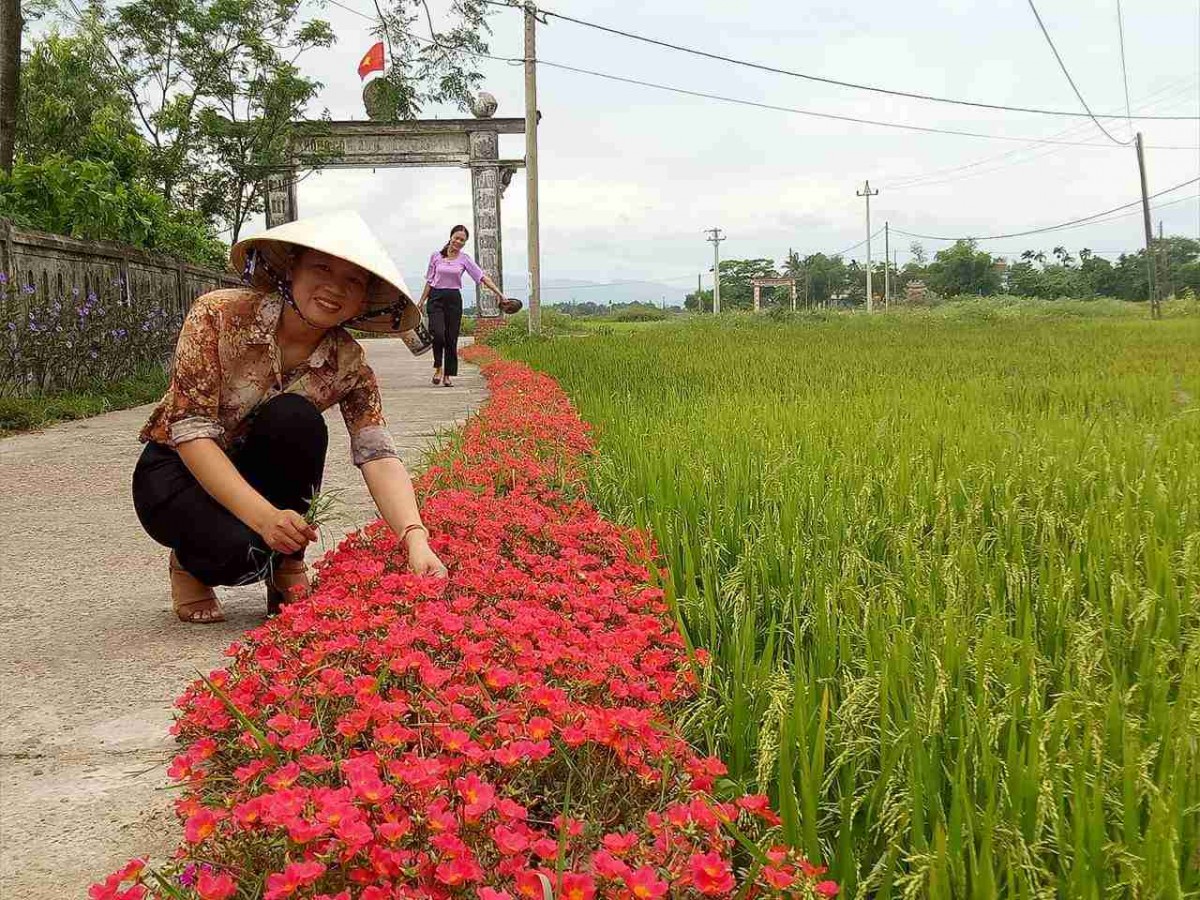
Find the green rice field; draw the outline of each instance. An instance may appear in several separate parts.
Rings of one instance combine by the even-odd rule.
[[[784,815],[784,837],[827,862],[847,897],[980,898],[1200,898],[1200,316],[1183,315],[1156,322],[1111,307],[1049,304],[1024,312],[1008,309],[774,320],[734,317],[510,344],[505,352],[557,377],[597,431],[599,454],[592,476],[593,499],[611,518],[647,528],[656,536],[685,635],[713,655],[704,691],[685,721],[696,744],[723,757],[740,788],[766,790]]]

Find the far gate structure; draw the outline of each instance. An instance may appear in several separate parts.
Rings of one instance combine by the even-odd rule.
[[[319,168],[434,167],[439,165],[471,169],[473,208],[474,258],[502,289],[503,281],[500,201],[516,170],[525,166],[525,159],[499,159],[499,134],[525,134],[525,118],[493,118],[497,103],[490,94],[480,93],[472,105],[473,119],[435,119],[404,121],[341,121],[305,123],[320,132],[295,138],[291,150],[293,158],[319,158]],[[296,164],[269,176],[265,187],[267,228],[298,218]],[[500,316],[498,301],[490,292],[477,291],[478,316],[498,320]]]
[[[761,288],[765,287],[790,286],[791,308],[792,312],[796,310],[796,282],[794,278],[786,277],[756,277],[751,280],[753,288],[753,308],[755,312],[759,312],[761,307]]]

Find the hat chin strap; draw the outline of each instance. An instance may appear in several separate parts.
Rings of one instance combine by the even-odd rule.
[[[325,331],[326,327],[313,322],[304,315],[293,297],[290,279],[278,272],[268,263],[258,248],[252,247],[247,254],[242,276],[243,281],[248,284],[252,284],[255,271],[261,265],[270,280],[274,282],[277,291],[293,310],[305,325],[316,330]]]
[[[290,286],[285,290],[284,285],[280,285],[280,292],[288,304],[305,325],[316,330],[327,330],[327,326],[320,325],[311,321],[303,314],[291,293]]]

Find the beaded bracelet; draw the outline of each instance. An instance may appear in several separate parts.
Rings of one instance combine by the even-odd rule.
[[[412,531],[419,529],[425,532],[427,539],[429,535],[428,529],[422,524],[418,523],[414,523],[406,527],[401,534],[400,537],[401,542],[406,541],[407,535]]]

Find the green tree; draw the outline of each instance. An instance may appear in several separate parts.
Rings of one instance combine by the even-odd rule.
[[[224,223],[235,243],[249,217],[265,209],[264,187],[268,174],[286,167],[295,157],[291,149],[293,135],[302,127],[294,124],[321,85],[303,76],[296,67],[282,58],[275,41],[269,40],[245,53],[229,57],[230,67],[215,84],[208,102],[197,114],[197,145],[207,162],[208,177],[194,198],[194,205],[212,219]],[[312,47],[329,45],[334,40],[325,22],[311,23],[293,38],[290,55],[296,55]],[[301,158],[301,164],[314,169],[323,161],[317,158]]]
[[[1031,259],[1022,258],[1020,262],[1013,263],[1008,270],[1006,288],[1007,292],[1015,295],[1031,297],[1042,297],[1045,291],[1041,269],[1034,264]]]
[[[489,50],[486,38],[491,32],[487,19],[490,9],[488,0],[454,0],[447,20],[436,23],[426,0],[396,0],[385,10],[380,10],[382,25],[372,32],[386,41],[390,61],[384,76],[380,102],[388,119],[415,119],[428,104],[451,103],[466,111],[483,78],[476,61]]]
[[[1090,249],[1085,248],[1079,251],[1080,266],[1079,271],[1080,285],[1088,297],[1117,297],[1117,285],[1112,264],[1106,259],[1093,253]]]
[[[25,27],[20,0],[0,0],[0,172],[10,173],[14,163],[16,126],[18,114],[23,31]]]
[[[54,31],[35,40],[22,64],[21,91],[16,133],[16,153],[27,161],[36,162],[57,152],[78,160],[88,159],[112,163],[121,179],[129,182],[143,176],[148,162],[148,148],[131,121],[132,107],[119,80],[113,75],[111,61],[101,45],[81,35],[64,35]]]
[[[845,289],[847,278],[846,266],[841,256],[828,256],[822,253],[806,256],[794,270],[789,266],[789,273],[798,279],[797,288],[799,297],[811,307],[827,304],[832,296],[841,294]]]
[[[687,294],[684,301],[684,308],[690,310],[705,313],[711,313],[713,308],[713,302],[712,297],[713,293],[711,289],[701,289],[701,290]]]
[[[720,294],[722,310],[743,309],[751,309],[753,305],[753,291],[750,279],[757,277],[778,277],[772,260],[759,258],[747,260],[722,260],[720,264]]]
[[[27,227],[87,239],[111,240],[188,259],[203,265],[224,266],[227,248],[212,235],[208,222],[195,212],[173,209],[161,195],[142,184],[124,179],[113,163],[100,160],[71,158],[61,154],[47,156],[36,162],[15,161],[12,174],[0,173],[0,215]]]
[[[249,167],[283,161],[278,150],[286,144],[281,134],[320,87],[317,82],[300,78],[293,61],[310,48],[332,44],[334,38],[326,21],[302,19],[300,0],[133,0],[98,12],[94,22],[84,22],[87,37],[103,43],[116,77],[130,99],[135,121],[150,146],[149,172],[156,187],[170,203],[185,205],[217,219],[233,230],[261,200],[242,180]],[[234,140],[227,132],[257,113],[266,112]],[[244,191],[236,198],[232,194],[240,183]],[[278,104],[291,103],[285,116]],[[217,123],[221,117],[229,121],[229,129]]]
[[[929,288],[946,298],[962,294],[990,295],[997,293],[1000,287],[1000,277],[995,268],[995,261],[989,253],[978,250],[975,241],[959,240],[951,247],[939,251],[928,267]]]
[[[103,46],[82,33],[65,35],[53,30],[33,42],[22,65],[22,85],[16,138],[17,160],[12,172],[0,182],[0,207],[9,218],[29,227],[83,238],[106,239],[167,253],[207,265],[224,265],[225,249],[204,215],[168,202],[152,185],[149,147],[131,122],[132,104]]]

